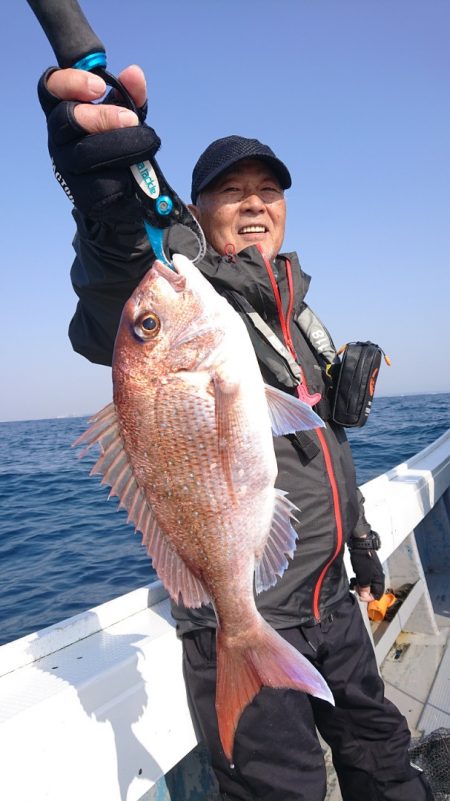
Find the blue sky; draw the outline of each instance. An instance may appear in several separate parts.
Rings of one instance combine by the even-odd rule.
[[[378,385],[379,394],[450,391],[449,257],[450,253],[450,3],[438,0],[199,0],[152,3],[141,0],[82,0],[82,8],[107,49],[109,70],[116,73],[129,63],[139,63],[149,76],[150,120],[164,142],[158,159],[169,180],[187,200],[191,169],[201,151],[215,138],[234,133],[256,137],[270,145],[290,168],[294,185],[288,192],[287,250],[297,250],[304,270],[313,276],[308,301],[325,322],[338,345],[350,340],[367,338],[380,344],[392,358],[392,367],[382,369]],[[2,325],[2,391],[0,395],[0,420],[25,419],[94,412],[111,399],[110,370],[87,362],[71,350],[66,330],[76,304],[69,278],[74,227],[69,203],[53,177],[48,159],[44,119],[36,98],[36,82],[43,69],[54,61],[48,43],[25,0],[1,6],[2,50],[1,208],[3,225],[0,297]]]

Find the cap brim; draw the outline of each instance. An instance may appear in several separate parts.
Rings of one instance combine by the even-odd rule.
[[[282,161],[275,157],[265,154],[256,154],[254,153],[229,159],[226,163],[221,165],[218,169],[208,176],[197,188],[196,197],[198,197],[198,194],[209,186],[221,175],[233,166],[241,161],[245,161],[252,159],[266,162],[270,166],[280,183],[281,188],[284,190],[290,188],[292,184],[292,180],[289,171]]]

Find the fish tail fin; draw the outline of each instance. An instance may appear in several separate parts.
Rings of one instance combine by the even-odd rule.
[[[242,712],[263,686],[280,689],[285,688],[299,690],[334,704],[333,696],[325,680],[311,663],[264,621],[260,621],[257,632],[251,634],[251,643],[244,646],[236,646],[228,643],[222,631],[218,628],[217,637],[217,670],[216,707],[220,737],[226,757],[231,760],[235,732]]]

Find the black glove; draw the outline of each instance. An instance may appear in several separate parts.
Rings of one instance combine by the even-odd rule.
[[[351,586],[370,587],[370,590],[375,599],[379,599],[383,595],[385,586],[385,579],[382,565],[376,552],[379,548],[381,543],[378,533],[371,531],[366,538],[361,538],[351,537],[348,544],[350,552],[350,558],[352,567],[355,573],[355,580],[352,579]]]
[[[157,151],[161,143],[154,130],[144,123],[147,108],[147,104],[137,110],[141,125],[94,134],[89,134],[76,122],[73,111],[78,102],[61,100],[47,90],[47,79],[56,68],[50,68],[42,75],[38,85],[38,96],[47,119],[48,133],[48,146],[55,175],[65,192],[80,211],[90,218],[112,222],[118,220],[129,222],[143,218],[139,203],[135,195],[135,182],[129,169],[130,165],[151,158]],[[124,105],[114,92],[110,92],[103,102],[118,105]]]

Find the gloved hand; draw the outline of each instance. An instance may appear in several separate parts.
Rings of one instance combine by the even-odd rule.
[[[366,538],[361,538],[351,537],[348,544],[349,545],[351,565],[355,573],[355,578],[351,582],[351,588],[356,588],[358,594],[362,600],[366,601],[377,600],[383,595],[385,586],[385,580],[383,568],[376,552],[380,546],[380,539],[378,534],[372,531]]]
[[[139,204],[135,196],[133,178],[129,169],[130,165],[149,158],[155,154],[160,145],[160,140],[153,129],[144,123],[147,107],[146,100],[138,109],[138,118],[129,110],[125,112],[122,124],[119,114],[105,113],[114,111],[101,105],[80,106],[80,102],[102,96],[107,86],[99,77],[80,70],[57,70],[51,68],[42,75],[38,85],[39,99],[47,119],[48,131],[48,146],[56,177],[69,197],[80,211],[92,219],[108,221],[133,221],[142,218]],[[120,98],[112,90],[102,104],[120,106]],[[85,112],[83,118],[89,121],[84,125],[80,125],[77,107]],[[92,92],[87,91],[88,82],[97,87]],[[51,91],[48,85],[48,80],[52,86]],[[57,93],[52,87],[57,85]]]

